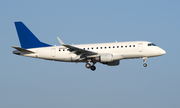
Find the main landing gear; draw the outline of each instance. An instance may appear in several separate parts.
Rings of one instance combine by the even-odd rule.
[[[146,67],[147,67],[147,64],[145,63],[148,58],[147,57],[143,57],[143,64],[144,62],[143,66]]]
[[[91,64],[88,62],[85,66],[87,67],[85,68],[91,69],[93,71],[97,70],[96,69],[96,67],[94,66],[96,62],[93,62],[93,63],[92,67]]]

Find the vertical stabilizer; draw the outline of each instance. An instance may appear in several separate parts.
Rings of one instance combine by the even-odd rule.
[[[49,45],[40,41],[39,40],[22,22],[15,22],[15,24],[16,28],[20,43],[22,48],[27,49],[32,48],[45,47],[52,46],[50,45]]]

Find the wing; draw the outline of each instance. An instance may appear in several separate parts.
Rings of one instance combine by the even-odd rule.
[[[69,51],[75,53],[77,55],[82,55],[87,56],[98,55],[98,53],[91,51],[86,50],[76,47],[69,45],[64,44],[60,39],[60,38],[57,37],[57,38],[61,44],[62,45],[66,47],[66,49],[67,47]]]
[[[70,52],[73,52],[78,55],[80,54],[93,55],[97,55],[98,53],[86,50],[76,47],[70,45],[66,45],[64,44],[63,46],[67,47]]]

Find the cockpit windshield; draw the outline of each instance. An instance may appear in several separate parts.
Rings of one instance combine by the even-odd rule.
[[[148,46],[157,46],[157,45],[153,43],[149,43]]]

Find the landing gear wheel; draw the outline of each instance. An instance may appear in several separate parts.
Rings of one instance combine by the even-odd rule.
[[[91,70],[94,71],[96,70],[96,67],[95,66],[91,66]]]
[[[147,64],[145,63],[142,65],[145,67],[147,67]]]
[[[91,64],[89,63],[88,62],[85,66],[87,67],[85,68],[91,68]]]

